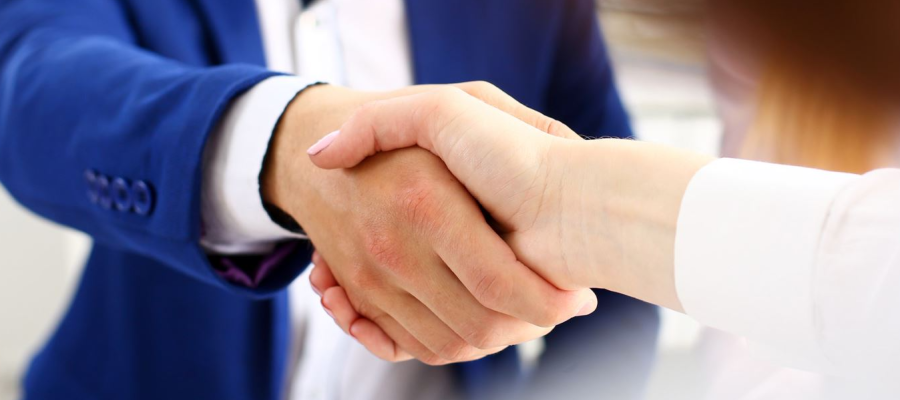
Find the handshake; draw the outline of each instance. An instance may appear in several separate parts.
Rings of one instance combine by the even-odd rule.
[[[633,268],[622,268],[630,244],[609,233],[625,212],[587,218],[587,210],[626,209],[630,206],[597,192],[599,186],[628,192],[615,177],[597,183],[597,172],[620,170],[629,141],[593,141],[610,149],[594,148],[564,125],[526,107],[488,83],[476,82],[447,86],[418,86],[391,93],[364,93],[333,86],[318,86],[307,89],[288,107],[274,137],[262,180],[263,197],[292,216],[304,229],[317,249],[310,279],[324,306],[340,327],[382,360],[399,361],[415,358],[432,365],[474,360],[544,335],[569,318],[590,314],[598,306],[592,287],[626,292],[635,281]],[[677,306],[677,298],[664,281],[652,291],[657,303]],[[653,279],[642,279],[642,284],[653,286]]]

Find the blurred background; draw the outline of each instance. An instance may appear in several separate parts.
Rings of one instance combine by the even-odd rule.
[[[606,0],[599,3],[598,8],[615,65],[619,85],[640,139],[678,146],[714,155],[718,153],[722,127],[713,102],[704,55],[705,48],[700,9],[691,2],[667,2],[663,0]],[[0,252],[4,254],[0,284],[0,400],[16,399],[18,383],[27,360],[54,327],[67,303],[88,250],[90,239],[82,234],[57,226],[35,217],[17,204],[0,187]],[[712,381],[707,363],[711,348],[733,340],[703,329],[687,316],[662,310],[664,320],[657,367],[648,392],[649,399],[694,399],[703,397]]]

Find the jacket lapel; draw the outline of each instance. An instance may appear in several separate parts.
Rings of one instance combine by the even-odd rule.
[[[211,34],[211,44],[214,55],[213,61],[217,64],[234,63],[245,63],[264,66],[266,63],[256,9],[254,0],[194,0],[207,28]]]

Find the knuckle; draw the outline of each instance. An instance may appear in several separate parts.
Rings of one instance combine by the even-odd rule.
[[[448,363],[438,355],[429,353],[429,354],[422,355],[419,359],[422,363],[432,366],[440,366]]]
[[[498,319],[494,318],[486,318],[468,330],[468,331],[464,338],[465,341],[472,346],[479,349],[488,349],[498,347],[507,343],[501,343],[499,332],[500,332],[500,323]]]
[[[430,95],[431,97],[423,105],[423,115],[427,117],[421,119],[422,129],[439,133],[443,132],[453,126],[453,122],[466,113],[472,104],[471,101],[474,97],[465,90],[459,87],[451,86],[445,86],[435,90]]]
[[[435,184],[428,180],[420,178],[413,178],[408,181],[402,190],[400,190],[395,197],[396,203],[395,205],[402,218],[407,222],[420,227],[429,227],[440,216],[441,212]]]
[[[545,117],[542,122],[542,126],[541,127],[543,131],[553,136],[560,137],[567,137],[568,128],[565,124],[553,118]]]
[[[467,96],[466,91],[458,87],[452,86],[444,86],[435,90],[434,94],[439,103],[445,104],[450,103],[463,97]]]
[[[384,361],[386,361],[390,363],[396,363],[402,361],[402,357],[397,354],[383,355],[376,354],[373,352],[374,355],[380,359]]]
[[[446,116],[452,116],[458,114],[461,106],[470,95],[464,90],[460,88],[452,86],[446,86],[438,89],[433,92],[429,111],[433,117]]]
[[[366,314],[360,311],[360,314],[364,315],[377,326],[382,327],[386,326],[392,318],[386,313],[380,309],[373,306],[367,306],[365,310]]]
[[[443,344],[437,354],[446,361],[455,362],[463,360],[469,354],[471,349],[467,342],[458,338],[454,338]]]
[[[496,86],[489,82],[481,80],[477,81],[473,81],[467,82],[462,85],[465,91],[477,97],[485,95],[490,95],[495,93],[500,90]]]
[[[366,130],[370,126],[374,116],[377,115],[377,110],[379,107],[379,102],[373,101],[359,105],[350,115],[341,128],[342,131]]]
[[[361,298],[356,300],[355,302],[351,302],[351,306],[357,314],[366,318],[374,321],[378,317],[381,312],[378,308],[374,307],[369,300],[365,298]]]
[[[364,313],[368,308],[368,303],[371,296],[384,291],[384,284],[382,279],[377,275],[367,270],[359,270],[348,277],[348,281],[346,287],[346,291],[348,298],[360,314],[372,315],[369,313]]]
[[[493,84],[487,81],[481,80],[472,82],[476,85],[478,89],[486,91],[496,91],[501,90],[498,88]]]
[[[554,309],[550,307],[546,307],[537,313],[534,318],[533,324],[540,327],[544,328],[548,328],[553,327],[563,322],[567,319],[563,312],[559,310]]]
[[[576,299],[574,295],[558,290],[553,296],[541,302],[542,308],[536,312],[533,324],[545,328],[553,327],[571,318]]]
[[[373,230],[365,234],[363,241],[363,245],[366,253],[377,265],[390,271],[396,271],[402,269],[402,242],[397,238],[396,234],[386,230]],[[363,267],[358,274],[367,279],[373,278],[373,272],[368,268]]]
[[[378,109],[380,105],[380,101],[371,101],[359,105],[348,120],[351,125],[355,122],[368,120],[372,116],[376,114]]]
[[[473,294],[480,303],[486,307],[495,311],[504,311],[503,308],[509,295],[509,286],[506,281],[494,274],[488,273],[484,273],[480,278],[474,288]],[[490,269],[482,268],[481,271],[486,271]]]

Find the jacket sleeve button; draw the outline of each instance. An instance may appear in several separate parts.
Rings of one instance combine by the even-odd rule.
[[[110,183],[107,177],[102,175],[98,175],[96,179],[96,187],[98,194],[98,203],[102,208],[106,209],[110,209],[112,206],[112,199],[110,191]]]
[[[87,194],[89,199],[92,204],[97,204],[99,200],[99,194],[97,186],[97,174],[92,170],[86,170],[84,173],[84,177],[87,188]]]
[[[142,180],[137,180],[131,186],[131,195],[133,204],[132,208],[137,214],[147,216],[153,211],[154,203],[154,194],[151,186]]]
[[[111,184],[111,193],[115,208],[119,211],[130,211],[132,207],[133,203],[132,193],[129,184],[122,178],[115,178]]]

